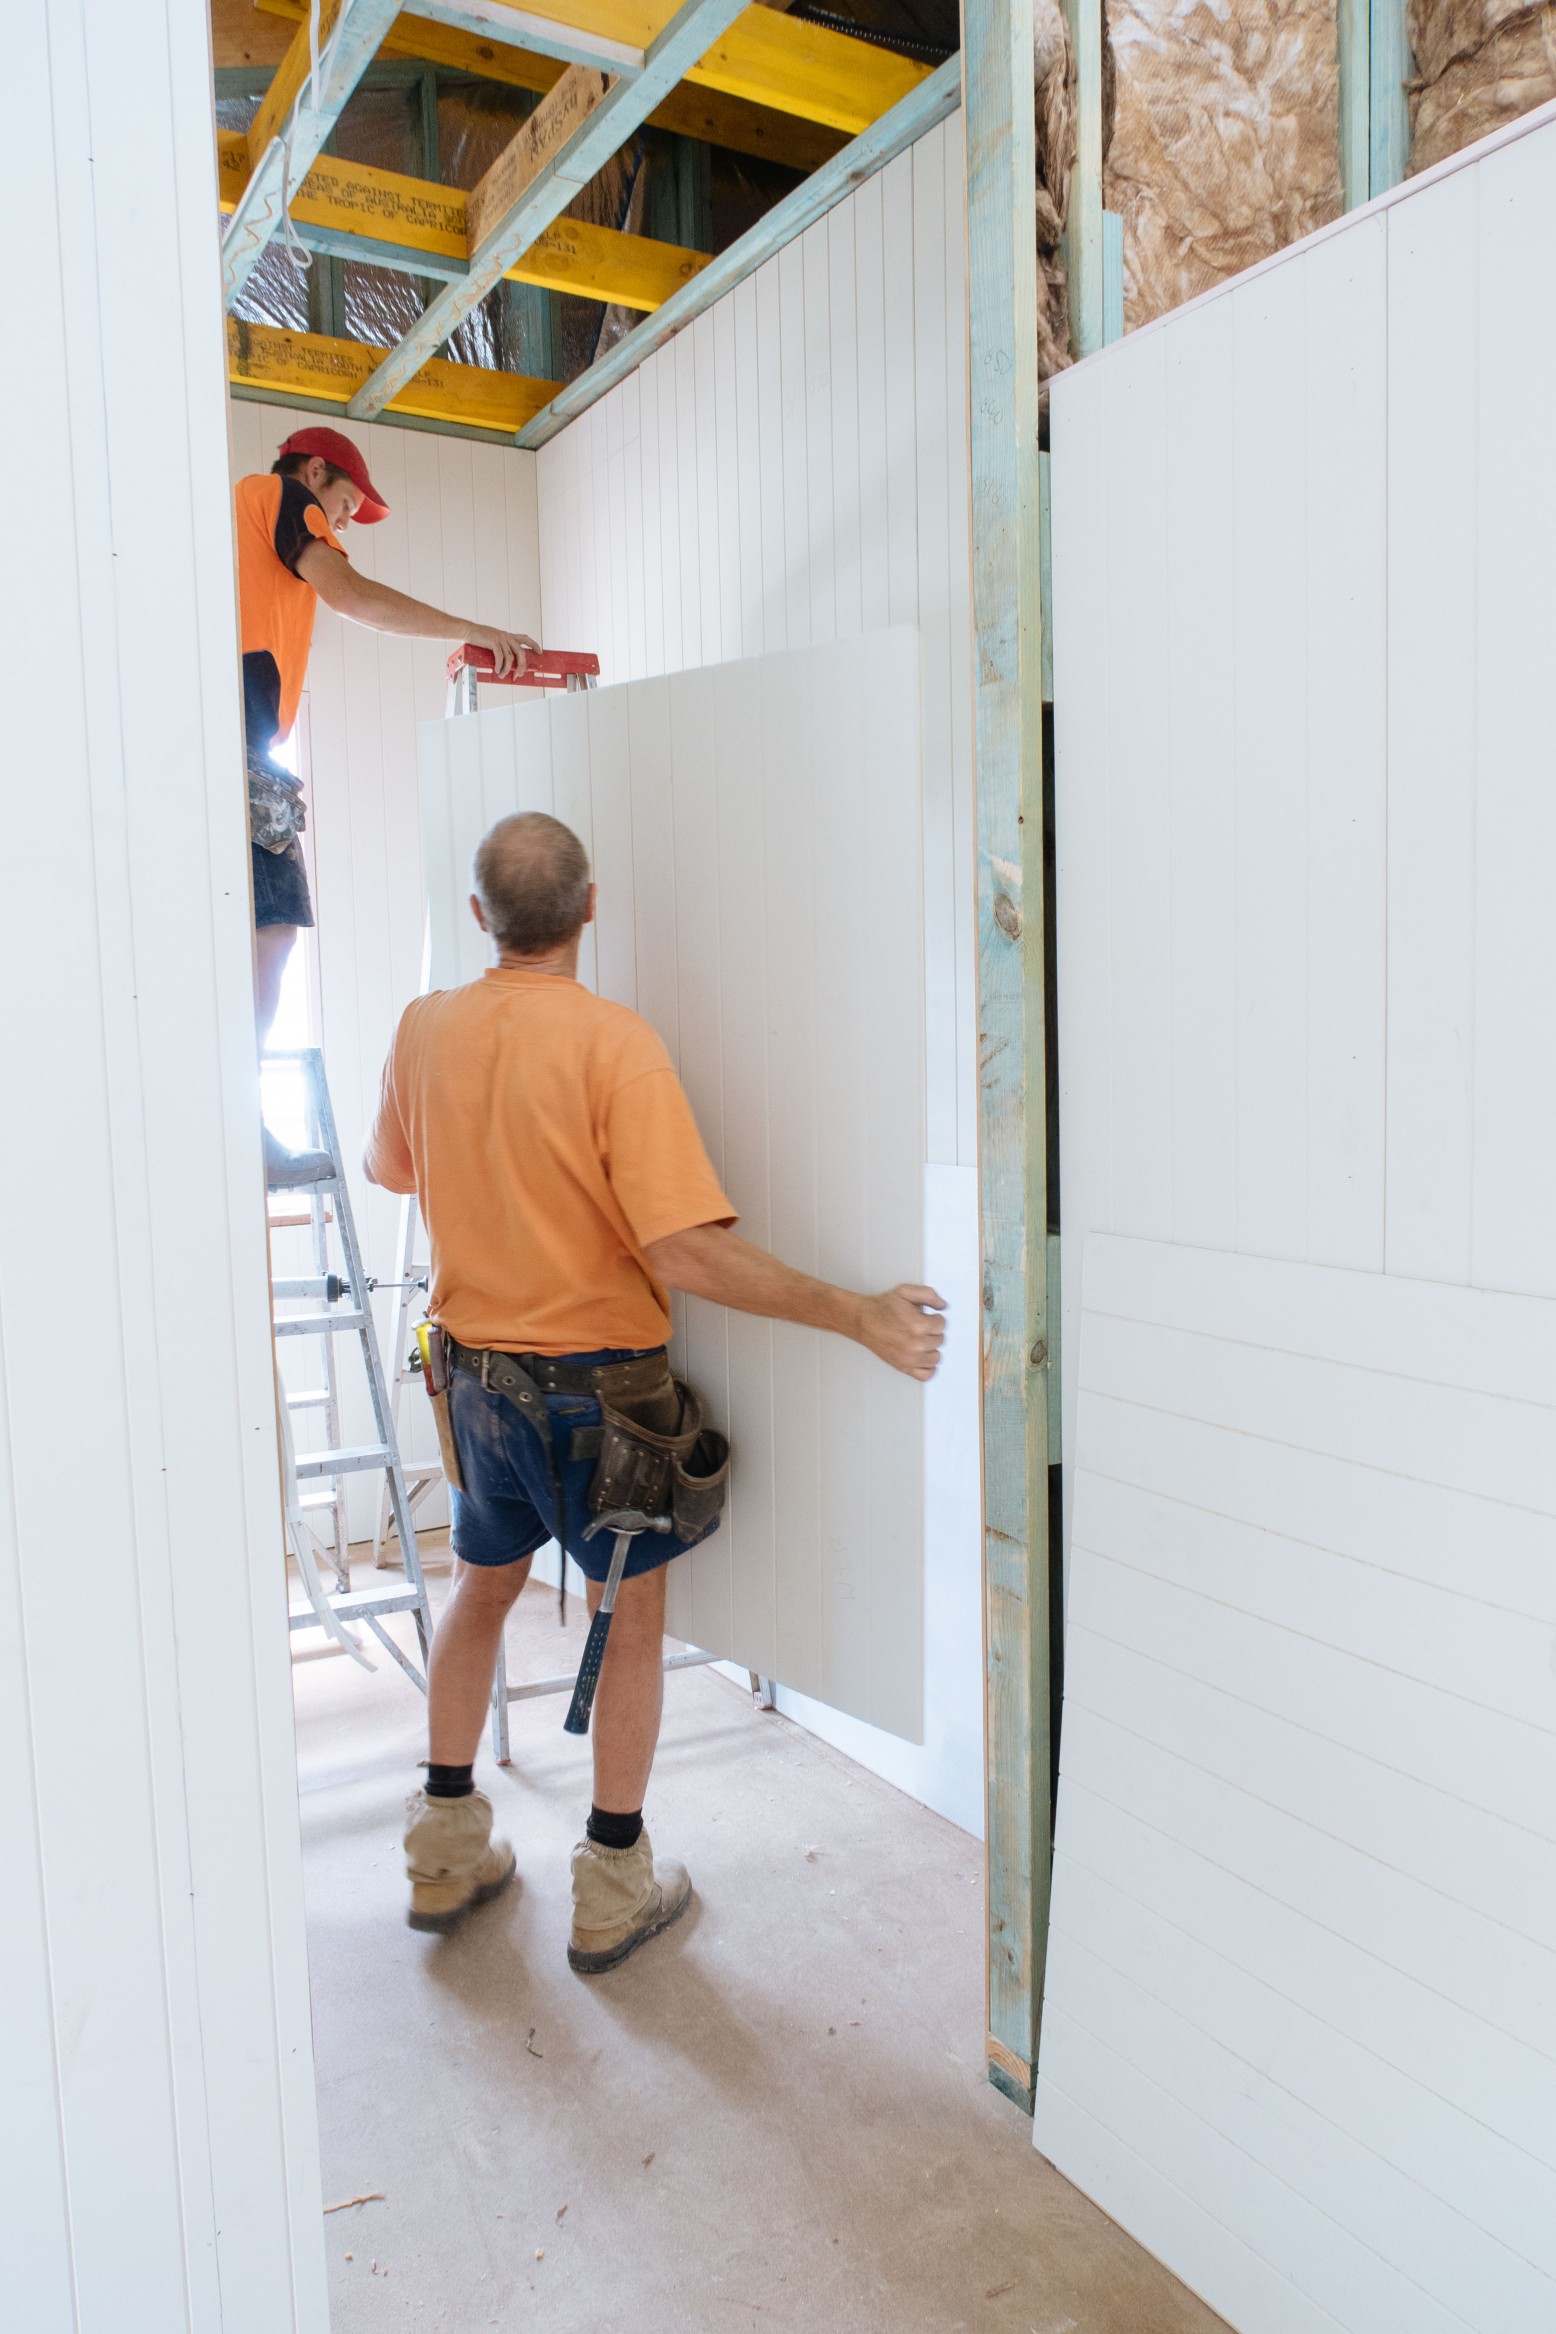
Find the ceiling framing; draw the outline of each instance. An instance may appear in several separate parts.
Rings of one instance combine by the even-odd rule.
[[[321,0],[316,77],[305,0],[217,0],[221,47],[276,70],[248,132],[218,132],[224,294],[230,308],[269,243],[283,233],[316,251],[436,280],[437,290],[419,321],[393,349],[231,322],[229,367],[238,392],[339,406],[356,417],[416,418],[420,424],[533,436],[562,386],[440,361],[437,353],[465,315],[503,278],[685,321],[948,109],[948,76],[891,49],[738,0],[549,0],[527,10],[503,0],[423,0],[416,14],[397,14],[393,0]],[[718,259],[645,235],[592,226],[564,215],[577,194],[644,122],[806,170],[809,180]],[[535,91],[541,101],[470,193],[331,157],[323,150],[354,88],[377,58],[426,62]],[[613,354],[614,379],[669,335],[629,333]],[[590,401],[595,369],[570,387],[569,411]]]

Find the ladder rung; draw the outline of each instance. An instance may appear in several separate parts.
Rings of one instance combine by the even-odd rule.
[[[391,1462],[392,1454],[388,1446],[381,1445],[361,1446],[297,1455],[295,1471],[299,1481],[333,1475],[367,1471],[387,1467]]]
[[[287,1407],[291,1410],[319,1407],[327,1404],[332,1399],[329,1388],[320,1388],[286,1396]]]
[[[359,1330],[367,1326],[367,1316],[359,1311],[336,1311],[313,1314],[285,1316],[275,1319],[273,1326],[275,1335],[331,1334],[341,1330]]]
[[[343,1494],[336,1489],[300,1494],[297,1504],[300,1512],[324,1512],[336,1509],[342,1504]]]
[[[354,1591],[326,1597],[331,1610],[343,1620],[416,1609],[420,1603],[420,1594],[412,1585],[401,1588]],[[289,1625],[292,1630],[322,1625],[311,1607],[292,1608],[289,1614]]]

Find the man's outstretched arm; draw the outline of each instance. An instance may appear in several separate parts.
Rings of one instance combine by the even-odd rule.
[[[402,635],[464,641],[493,651],[499,677],[525,667],[526,651],[539,649],[539,643],[526,635],[482,625],[442,611],[361,574],[345,556],[320,540],[309,542],[298,557],[296,572],[332,610],[369,628]]]
[[[797,1272],[723,1225],[708,1223],[645,1245],[644,1252],[653,1272],[664,1285],[751,1314],[823,1329],[859,1342],[891,1366],[923,1382],[935,1375],[943,1340],[945,1300],[931,1288],[904,1284],[877,1295],[858,1294]]]

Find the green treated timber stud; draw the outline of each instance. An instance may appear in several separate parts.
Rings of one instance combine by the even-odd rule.
[[[257,162],[221,236],[221,264],[224,305],[229,309],[281,224],[284,197],[301,184],[325,144],[352,91],[370,66],[396,12],[396,0],[344,0],[320,53],[320,88],[308,76],[282,125]]]
[[[1345,208],[1355,208],[1368,200],[1371,192],[1371,132],[1370,109],[1371,65],[1371,0],[1338,0],[1337,19],[1340,105],[1339,130],[1339,158]]]
[[[1124,336],[1124,222],[1122,214],[1104,211],[1102,219],[1103,233],[1103,343],[1108,346]]]
[[[1069,288],[1072,348],[1077,357],[1088,355],[1104,345],[1102,10],[1106,0],[1062,0],[1075,55],[1076,155],[1072,172],[1064,241]]]
[[[1405,0],[1338,0],[1337,24],[1340,90],[1339,150],[1345,207],[1353,208],[1401,183],[1408,164],[1410,136],[1407,84],[1414,70],[1405,18]]]
[[[1403,182],[1409,158],[1410,128],[1406,85],[1414,68],[1405,21],[1405,0],[1372,0],[1370,31],[1370,86],[1369,93],[1370,149],[1369,189],[1373,197]]]
[[[1050,1779],[1047,1366],[1040,520],[1034,126],[1031,94],[1032,0],[965,0],[963,66],[966,117],[973,655],[977,809],[979,1117],[988,1858],[988,2069],[993,2085],[1030,2111],[1035,2086],[1050,1880]]]

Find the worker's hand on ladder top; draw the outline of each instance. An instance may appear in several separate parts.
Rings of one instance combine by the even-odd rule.
[[[946,1300],[930,1287],[904,1284],[883,1293],[862,1299],[859,1341],[890,1366],[923,1382],[932,1378],[938,1367],[945,1331]]]
[[[540,643],[526,634],[509,632],[486,626],[473,626],[466,629],[465,638],[470,645],[486,648],[493,653],[495,660],[495,678],[504,678],[527,670],[528,652],[540,653]]]

